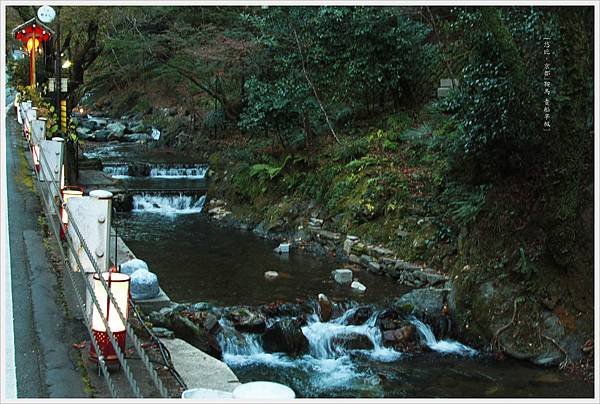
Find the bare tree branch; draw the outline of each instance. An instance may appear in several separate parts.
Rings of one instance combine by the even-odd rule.
[[[296,30],[292,28],[294,35],[298,51],[299,51],[303,73],[306,80],[313,91],[315,97],[326,120],[328,126],[334,138],[339,145],[341,143],[335,132],[335,131],[331,123],[327,113],[319,97],[316,89],[309,77],[306,70],[304,58],[301,47]]]

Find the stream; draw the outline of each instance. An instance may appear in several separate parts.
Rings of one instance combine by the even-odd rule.
[[[216,314],[232,306],[256,306],[274,302],[306,303],[312,308],[301,329],[308,342],[308,352],[294,358],[282,353],[270,353],[264,350],[261,334],[243,333],[236,330],[227,316],[220,316],[221,332],[217,337],[225,360],[241,381],[269,380],[289,385],[299,397],[359,397],[372,398],[443,397],[502,398],[507,397],[593,397],[593,385],[579,381],[554,369],[546,369],[513,359],[497,360],[492,356],[452,340],[438,340],[429,326],[415,318],[409,318],[427,352],[401,353],[384,345],[377,319],[394,298],[410,290],[386,278],[363,271],[354,274],[368,289],[362,296],[332,281],[331,270],[345,266],[328,257],[316,257],[299,249],[288,255],[273,254],[276,242],[262,239],[249,232],[219,226],[205,217],[203,209],[207,199],[204,195],[142,193],[134,195],[132,211],[118,213],[114,219],[117,232],[138,257],[146,261],[153,272],[157,274],[161,286],[173,301],[185,303],[209,302]],[[127,153],[114,154],[118,147],[111,145],[108,149],[96,148],[95,153],[112,162],[104,173],[122,181],[138,181],[144,185],[138,188],[166,189],[176,184],[175,188],[186,186],[204,187],[205,169],[163,162],[147,177],[131,179],[126,165],[114,162],[127,160]],[[316,296],[325,293],[338,309],[339,315],[328,322],[320,322]],[[358,307],[370,308],[370,316],[361,324],[350,322]],[[365,346],[349,346],[339,343],[340,338],[360,336]],[[264,276],[265,271],[277,271],[280,276],[269,282]],[[282,318],[268,318],[267,326]]]

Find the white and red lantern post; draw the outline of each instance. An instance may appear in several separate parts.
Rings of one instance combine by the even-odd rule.
[[[94,295],[102,311],[102,316],[94,303],[92,317],[92,330],[95,339],[101,352],[97,352],[93,344],[90,344],[90,360],[97,361],[99,356],[102,355],[105,362],[117,362],[118,360],[115,349],[110,340],[107,329],[102,317],[103,314],[109,329],[112,333],[122,353],[125,354],[126,340],[127,331],[126,324],[128,318],[130,277],[126,274],[115,272],[105,272],[101,274],[108,287],[108,291],[112,294],[117,305],[124,317],[123,321],[103,284],[98,273],[93,276],[94,281],[93,283]]]
[[[61,235],[61,239],[65,239],[65,233],[68,227],[68,215],[65,209],[67,202],[70,198],[79,198],[83,196],[84,191],[82,187],[76,186],[64,186],[61,190],[61,192],[63,203],[61,207],[61,219],[62,223],[60,235]]]

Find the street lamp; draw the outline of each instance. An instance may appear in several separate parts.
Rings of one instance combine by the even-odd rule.
[[[41,49],[40,47],[41,43],[47,41],[53,35],[53,31],[52,31],[36,18],[32,18],[32,19],[17,27],[12,32],[15,39],[24,43],[25,46],[29,53],[30,59],[29,74],[30,82],[30,86],[35,87],[36,85],[36,52]]]
[[[126,274],[115,272],[105,272],[100,274],[108,286],[108,290],[113,297],[124,317],[125,322],[122,321],[101,280],[100,275],[96,273],[93,277],[94,281],[93,286],[94,294],[99,305],[102,311],[102,316],[94,303],[93,305],[92,320],[92,327],[93,333],[105,362],[114,362],[118,361],[114,346],[111,343],[102,317],[103,315],[121,351],[125,353],[126,335],[126,323],[128,316],[129,302],[129,293],[130,277]],[[90,344],[90,360],[94,361],[98,361],[98,354],[95,349],[93,344]]]

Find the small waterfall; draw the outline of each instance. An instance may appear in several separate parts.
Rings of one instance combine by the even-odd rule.
[[[470,347],[453,340],[437,340],[431,328],[426,324],[415,318],[411,318],[410,321],[417,329],[419,333],[428,347],[433,350],[445,354],[456,354],[468,356],[472,356],[477,355],[478,352],[474,349]]]
[[[180,194],[178,195],[158,195],[142,194],[133,196],[133,212],[142,212],[155,213],[168,216],[172,216],[180,214],[188,214],[199,213],[202,211],[205,201],[205,195],[199,196],[201,197]]]
[[[125,163],[122,164],[104,165],[103,170],[104,173],[109,175],[113,178],[128,178],[129,176],[129,166]]]
[[[205,165],[177,165],[173,166],[167,165],[158,165],[152,167],[150,170],[150,176],[158,178],[175,179],[187,178],[194,179],[204,179],[209,167]]]
[[[381,362],[387,362],[396,360],[400,358],[401,354],[391,348],[387,348],[383,346],[382,335],[380,329],[376,326],[376,322],[379,312],[373,313],[369,319],[362,325],[349,325],[348,320],[353,316],[358,308],[354,307],[346,311],[342,316],[329,322],[320,322],[318,317],[315,313],[309,317],[307,325],[301,329],[309,341],[310,355],[316,358],[331,359],[342,357],[348,354],[349,349],[337,343],[340,338],[351,336],[352,337],[363,336],[367,338],[373,346],[372,350],[360,349],[367,355]]]
[[[381,333],[376,324],[378,313],[374,313],[363,325],[351,325],[347,323],[358,308],[352,307],[341,316],[328,322],[321,322],[317,314],[317,305],[313,305],[314,313],[310,315],[302,331],[309,341],[309,352],[303,356],[293,359],[283,353],[268,353],[263,350],[260,335],[241,333],[235,330],[229,320],[221,318],[220,322],[223,330],[218,337],[225,362],[232,367],[261,366],[276,369],[286,369],[286,374],[302,374],[306,384],[302,388],[317,393],[334,389],[359,389],[370,390],[379,386],[381,379],[368,367],[359,365],[356,360],[357,356],[382,362],[389,362],[401,358],[401,353],[383,346]],[[340,338],[347,336],[357,337],[369,340],[372,346],[368,349],[346,347],[339,343]]]

